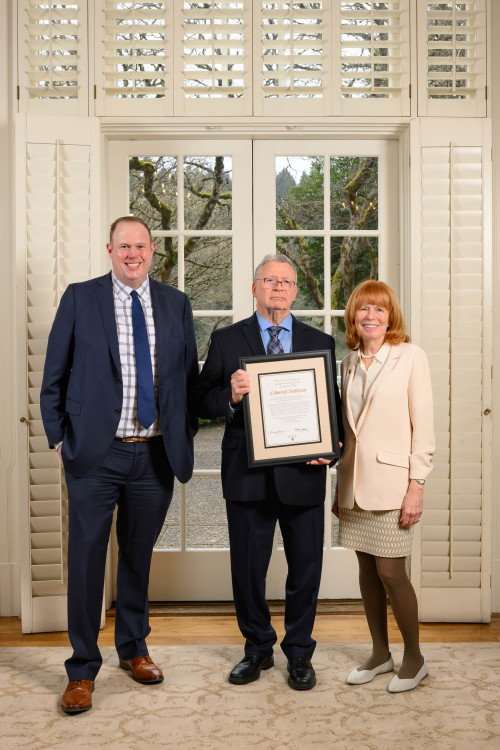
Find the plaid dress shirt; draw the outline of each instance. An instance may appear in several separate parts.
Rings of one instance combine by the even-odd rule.
[[[158,409],[158,370],[155,339],[155,329],[148,276],[141,286],[136,290],[142,305],[145,316],[152,361],[156,408],[156,420],[147,430],[137,420],[137,388],[132,316],[132,299],[130,295],[132,289],[123,284],[112,274],[115,316],[117,328],[123,387],[123,399],[120,420],[116,434],[117,437],[151,437],[161,434],[161,428]]]

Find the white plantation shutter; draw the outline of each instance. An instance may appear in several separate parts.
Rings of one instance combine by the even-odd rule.
[[[486,0],[465,0],[449,2],[430,2],[426,0],[418,0],[417,10],[418,36],[418,115],[459,116],[486,117]]]
[[[86,280],[91,276],[92,254],[98,241],[98,170],[94,162],[98,133],[95,123],[90,120],[79,121],[47,118],[28,118],[27,133],[24,127],[24,117],[18,121],[18,156],[24,156],[25,170],[20,170],[18,186],[18,255],[21,273],[25,279],[26,338],[27,434],[29,515],[26,519],[26,539],[31,557],[23,572],[22,613],[24,632],[31,632],[66,629],[66,588],[65,555],[67,536],[67,496],[59,460],[55,451],[49,449],[41,418],[39,402],[47,339],[60,298],[69,283]]]
[[[87,0],[20,0],[18,7],[18,54],[20,111],[27,113],[75,114],[84,115],[88,113],[88,77]]]
[[[95,54],[97,90],[96,114],[101,115],[172,115],[173,93],[172,0],[131,1],[115,0],[95,0],[96,14],[95,36],[96,40]]]
[[[436,452],[433,471],[426,485],[421,537],[421,616],[422,620],[481,621],[484,617],[487,589],[488,545],[484,545],[488,534],[488,488],[484,472],[487,467],[488,440],[483,423],[483,398],[490,385],[482,380],[489,371],[488,365],[491,348],[483,317],[487,308],[487,280],[491,272],[486,263],[484,231],[485,208],[484,154],[482,144],[470,145],[449,144],[424,146],[421,151],[422,258],[421,317],[422,343],[429,356],[435,403]]]
[[[409,85],[410,81],[409,18],[409,0],[393,0],[386,2],[339,2],[333,4],[333,25],[335,114],[368,115],[410,115]]]
[[[319,0],[315,2],[295,2],[291,0],[280,0],[270,2],[260,1],[254,3],[254,115],[282,114],[331,115],[331,9],[329,0]]]
[[[175,5],[176,10],[175,21],[176,36],[175,42],[179,51],[175,59],[180,61],[176,78],[176,114],[213,115],[221,114],[238,115],[251,114],[252,102],[251,92],[252,16],[252,5],[250,0],[229,1],[225,0],[213,0],[209,2],[180,2]],[[182,40],[176,38],[182,28]]]

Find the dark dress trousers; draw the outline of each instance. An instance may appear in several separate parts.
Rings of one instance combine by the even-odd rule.
[[[101,277],[69,286],[63,295],[49,336],[40,402],[43,421],[50,447],[63,440],[62,453],[69,499],[68,584],[68,629],[74,652],[66,664],[69,680],[94,679],[102,662],[97,645],[102,602],[106,554],[114,508],[118,505],[117,532],[119,546],[115,638],[119,659],[128,659],[147,654],[145,639],[149,633],[147,591],[152,550],[162,526],[172,495],[174,476],[184,483],[191,478],[193,466],[193,437],[197,428],[193,397],[198,368],[192,313],[187,296],[174,288],[150,279],[158,369],[158,406],[162,435],[147,443],[125,443],[115,440],[123,399],[120,359],[111,273]]]
[[[288,659],[298,656],[310,659],[316,643],[311,637],[314,621],[322,566],[326,467],[308,465],[304,462],[270,467],[248,468],[248,462],[243,410],[240,406],[233,414],[229,404],[232,373],[239,369],[239,357],[265,354],[257,318],[254,316],[214,332],[205,364],[199,378],[196,399],[199,416],[206,418],[226,416],[226,426],[222,444],[222,487],[227,509],[234,599],[239,626],[246,640],[245,653],[261,655],[271,654],[276,638],[265,597],[265,580],[270,559],[276,522],[280,523],[288,567],[286,587],[285,636],[281,646]],[[293,318],[292,333],[292,352],[330,350],[335,369],[335,343],[332,337]],[[339,393],[335,379],[334,388],[339,434],[343,435]]]

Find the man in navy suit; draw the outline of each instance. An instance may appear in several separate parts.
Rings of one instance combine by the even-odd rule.
[[[286,588],[285,625],[286,634],[280,646],[288,659],[289,685],[297,691],[314,688],[316,680],[311,658],[316,644],[312,636],[322,566],[326,469],[326,459],[261,468],[249,468],[248,464],[242,398],[250,389],[248,373],[239,368],[239,357],[246,356],[320,350],[329,350],[335,364],[335,344],[332,337],[296,319],[289,312],[297,294],[296,271],[285,255],[265,256],[256,270],[252,290],[257,303],[257,312],[252,317],[214,332],[197,388],[197,405],[200,416],[210,418],[226,416],[226,427],[222,443],[222,485],[227,511],[234,599],[238,623],[245,640],[245,657],[230,671],[229,682],[236,684],[245,684],[256,680],[262,671],[274,666],[273,647],[277,639],[271,620],[265,594],[265,581],[271,555],[276,522],[280,524],[288,567]],[[339,436],[342,432],[340,401],[337,385],[334,380]]]
[[[193,437],[198,426],[191,401],[198,368],[193,319],[187,295],[148,276],[155,247],[148,226],[138,219],[127,215],[113,222],[107,247],[113,270],[105,276],[69,286],[63,295],[49,336],[41,395],[41,412],[50,447],[57,450],[64,466],[69,501],[68,582],[68,630],[74,654],[65,662],[69,682],[60,705],[70,715],[91,709],[94,682],[102,662],[97,643],[102,605],[106,555],[114,508],[118,507],[116,528],[119,547],[116,605],[115,642],[121,668],[128,670],[135,681],[146,684],[162,682],[164,676],[148,655],[146,639],[150,631],[148,612],[148,582],[153,547],[161,529],[172,497],[174,476],[184,483],[191,478],[193,466]]]

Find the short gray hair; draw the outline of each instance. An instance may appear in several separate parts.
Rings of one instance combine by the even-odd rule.
[[[262,270],[263,266],[271,262],[275,262],[284,263],[288,264],[292,269],[295,276],[295,280],[297,280],[297,272],[295,267],[292,261],[288,257],[283,254],[277,254],[273,255],[269,254],[264,256],[264,257],[255,270],[254,277],[254,281],[258,279]]]

